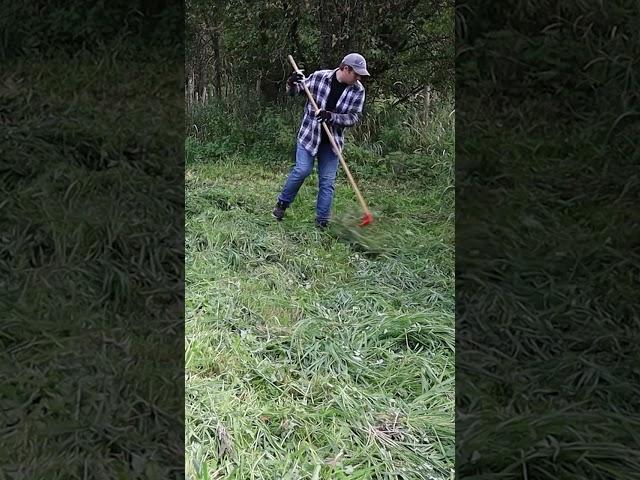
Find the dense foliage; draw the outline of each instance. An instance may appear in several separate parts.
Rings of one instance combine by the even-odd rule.
[[[301,2],[275,1],[261,2],[189,0],[186,5],[187,64],[193,71],[196,92],[211,84],[218,97],[240,92],[256,91],[264,98],[273,100],[282,95],[284,79],[291,69],[287,62],[287,54],[292,54],[298,63],[308,72],[321,68],[333,68],[348,51],[359,51],[367,58],[372,76],[368,90],[372,98],[380,93],[402,96],[432,83],[443,90],[453,88],[453,2],[442,0],[408,0],[392,2],[376,0],[346,0],[339,2],[312,0]]]

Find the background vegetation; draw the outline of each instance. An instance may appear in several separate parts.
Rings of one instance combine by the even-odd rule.
[[[190,478],[284,479],[366,479],[452,478],[453,472],[453,165],[455,111],[453,105],[453,3],[429,1],[261,2],[189,2],[187,6],[187,68],[185,72],[189,113],[186,124],[186,266],[187,470]],[[359,215],[356,200],[343,175],[339,174],[332,227],[326,233],[314,230],[315,173],[304,186],[281,225],[271,219],[271,208],[291,166],[304,99],[286,97],[283,83],[291,70],[285,57],[291,53],[306,72],[333,67],[351,50],[366,56],[373,77],[366,82],[367,98],[364,121],[347,134],[346,158],[377,219],[368,229],[353,228]]]
[[[596,2],[520,1],[514,2],[457,2],[458,39],[456,72],[458,132],[457,150],[456,295],[457,388],[456,465],[460,478],[487,479],[583,479],[639,478],[638,417],[635,401],[639,393],[637,369],[637,296],[640,262],[638,254],[640,183],[638,179],[638,3],[629,1]]]
[[[0,25],[0,126],[0,306],[2,329],[0,337],[0,405],[2,429],[0,456],[2,478],[58,479],[184,478],[183,296],[184,198],[182,63],[184,58],[181,32],[184,18],[181,9],[162,10],[162,2],[117,2],[33,1],[16,3],[4,2]]]
[[[343,56],[351,51],[367,52],[365,56],[374,74],[367,84],[367,93],[372,100],[381,93],[399,98],[417,93],[430,84],[441,91],[451,93],[453,88],[454,49],[453,32],[453,2],[441,0],[406,0],[391,2],[368,0],[346,0],[339,2],[308,0],[299,2],[275,1],[260,2],[189,0],[186,5],[187,11],[187,79],[193,81],[194,90],[201,96],[204,88],[211,88],[217,98],[227,98],[233,106],[240,97],[251,102],[255,97],[274,102],[282,99],[283,83],[291,70],[286,58],[290,53],[299,65],[309,73],[320,68],[332,68],[338,65]]]

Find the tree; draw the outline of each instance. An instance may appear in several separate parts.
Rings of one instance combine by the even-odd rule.
[[[285,57],[290,53],[309,72],[319,68],[332,68],[338,65],[343,55],[353,51],[361,52],[367,59],[373,76],[368,82],[368,93],[371,100],[379,93],[401,95],[428,84],[453,84],[453,52],[454,4],[452,0],[361,0],[288,2],[281,0],[260,2],[187,0],[188,64],[192,66],[198,90],[210,83],[218,97],[229,93],[254,96],[269,101],[283,99],[284,81],[290,69]]]

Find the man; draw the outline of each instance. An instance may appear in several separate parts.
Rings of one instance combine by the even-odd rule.
[[[316,209],[316,226],[322,229],[328,225],[334,193],[334,185],[339,161],[321,124],[325,121],[330,127],[336,143],[341,150],[344,144],[344,128],[353,126],[361,119],[365,96],[365,90],[360,80],[369,75],[364,57],[357,53],[351,53],[345,56],[338,68],[331,70],[318,70],[305,79],[302,75],[293,72],[287,81],[287,92],[291,95],[304,94],[303,82],[310,91],[320,110],[317,114],[309,101],[305,103],[303,120],[297,137],[296,162],[288,177],[280,194],[272,214],[279,222],[284,217],[285,211],[293,201],[307,176],[311,173],[316,156],[319,182]]]

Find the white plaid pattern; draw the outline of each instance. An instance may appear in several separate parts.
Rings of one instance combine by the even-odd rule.
[[[332,114],[331,129],[338,148],[342,149],[344,144],[344,128],[352,126],[361,119],[365,96],[365,90],[362,84],[358,81],[353,85],[347,86],[338,101]],[[321,125],[316,119],[313,107],[307,99],[304,109],[304,116],[298,134],[298,142],[312,155],[316,156],[321,140]],[[305,83],[320,109],[324,109],[330,92],[331,78],[336,70],[318,70],[305,79]],[[289,95],[304,94],[304,88],[297,83],[291,89],[287,88]]]

